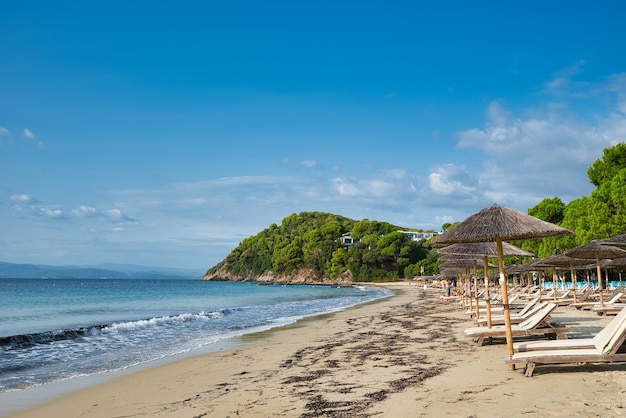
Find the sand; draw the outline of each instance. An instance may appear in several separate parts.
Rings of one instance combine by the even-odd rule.
[[[535,417],[562,416],[601,417],[626,415],[626,364],[538,366],[533,377],[524,377],[523,370],[510,371],[504,361],[506,347],[501,341],[481,347],[462,335],[463,328],[474,325],[454,301],[442,302],[439,289],[424,290],[420,285],[388,285],[396,291],[396,296],[337,313],[302,321],[294,325],[247,338],[246,344],[234,349],[196,357],[126,375],[97,386],[83,389],[29,410],[16,413],[12,417],[187,417],[493,417]],[[591,336],[611,319],[571,308],[560,308],[552,317],[574,329],[573,337]]]

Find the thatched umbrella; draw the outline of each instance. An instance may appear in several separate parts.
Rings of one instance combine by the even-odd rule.
[[[485,256],[493,258],[498,257],[497,246],[495,242],[472,242],[470,243],[458,243],[435,249],[438,253],[444,254],[477,256]],[[533,257],[534,254],[506,242],[502,242],[503,252],[506,257]]]
[[[576,279],[575,266],[586,266],[590,263],[588,259],[571,257],[564,254],[558,254],[543,259],[539,259],[535,266],[536,267],[541,267],[561,269],[569,267],[570,273],[572,280],[573,298],[575,304],[577,302],[576,285]],[[555,299],[556,297],[556,291],[555,293]]]
[[[626,247],[626,234],[622,234],[620,235],[615,236],[608,238],[602,239],[595,241],[597,242],[604,245],[608,245],[620,247]]]
[[[463,288],[466,292],[464,291],[461,298],[462,302],[465,304],[467,298],[469,301],[469,307],[470,311],[474,309],[473,300],[471,294],[471,287],[470,268],[474,268],[474,297],[476,301],[476,315],[479,316],[479,307],[477,289],[477,273],[478,269],[477,265],[479,261],[483,261],[475,256],[467,255],[446,254],[441,257],[444,261],[439,267],[444,269],[449,268],[465,268],[465,277],[463,281]],[[495,265],[489,264],[489,267],[495,268]]]
[[[442,254],[452,255],[483,256],[483,268],[485,273],[484,277],[485,293],[485,303],[487,319],[487,324],[488,328],[492,328],[491,317],[491,310],[489,294],[488,257],[498,257],[497,246],[495,242],[476,242],[472,243],[457,243],[435,250]],[[532,257],[534,254],[506,242],[502,242],[503,255],[506,257]],[[479,317],[477,308],[477,318]]]
[[[593,241],[589,243],[566,251],[564,255],[571,257],[587,259],[595,259],[596,263],[600,300],[600,306],[604,306],[601,266],[600,259],[606,259],[621,258],[626,257],[626,251],[620,248],[600,243],[596,241]]]
[[[499,279],[502,290],[503,313],[505,325],[508,355],[513,356],[513,345],[510,316],[510,310],[504,264],[503,245],[503,240],[519,240],[568,234],[574,235],[572,231],[509,208],[502,207],[494,204],[478,212],[432,240],[433,243],[441,243],[496,242],[499,266]],[[510,367],[513,371],[516,367],[511,363]]]
[[[446,268],[442,270],[441,271],[440,276],[443,277],[457,277],[457,275],[462,274],[464,270],[465,269],[455,267],[453,268]]]
[[[541,264],[544,259],[538,258],[533,260],[532,260],[522,264],[514,267],[512,271],[506,270],[510,273],[515,272],[521,273],[522,272],[528,272],[532,271],[533,272],[545,269]],[[538,293],[538,297],[541,298],[543,287],[543,280],[540,276],[539,280]],[[531,292],[530,285],[528,293],[530,295]]]

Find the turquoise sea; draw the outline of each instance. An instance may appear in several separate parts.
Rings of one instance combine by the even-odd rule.
[[[265,285],[237,282],[212,282],[196,280],[90,280],[68,279],[0,279],[0,404],[3,393],[23,390],[57,381],[127,369],[185,355],[208,351],[219,342],[238,336],[292,323],[305,317],[331,312],[390,295],[388,290],[378,287],[363,286],[343,287],[296,285]]]

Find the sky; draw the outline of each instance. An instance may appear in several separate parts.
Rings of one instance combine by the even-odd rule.
[[[626,31],[622,29],[626,6],[622,1],[428,2],[400,1],[69,1],[32,1],[4,3],[0,17],[0,261],[51,265],[117,263],[205,270],[220,262],[240,242],[295,212],[318,211],[391,223],[403,227],[440,231],[442,223],[460,221],[494,203],[525,212],[545,198],[559,197],[565,204],[593,191],[585,171],[607,148],[626,139]]]

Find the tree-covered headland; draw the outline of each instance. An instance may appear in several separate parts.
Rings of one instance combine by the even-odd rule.
[[[315,281],[371,281],[392,280],[416,275],[429,254],[428,249],[420,242],[411,240],[405,233],[399,232],[407,229],[384,222],[365,219],[357,221],[338,215],[321,212],[303,212],[286,216],[280,225],[273,224],[256,235],[245,239],[220,263],[208,270],[205,277],[214,279],[256,280],[266,277],[271,279],[286,278],[293,282],[295,277],[303,275]],[[342,235],[348,233],[354,242],[348,245],[341,242]]]

